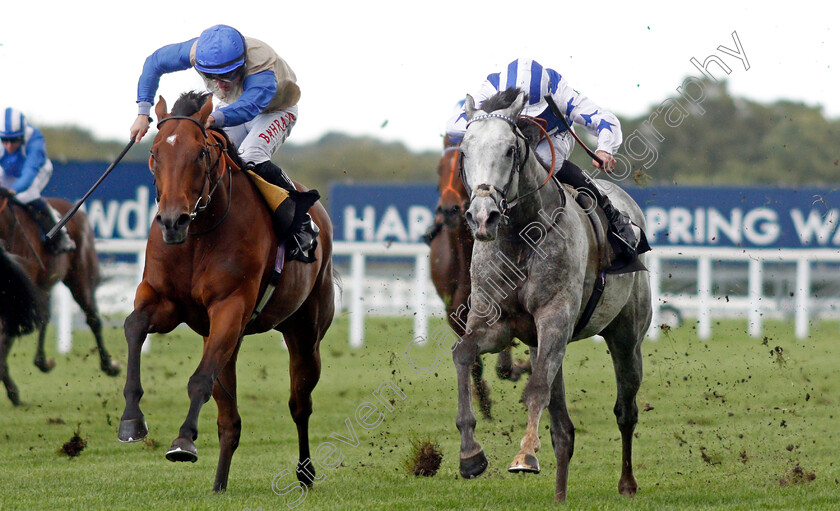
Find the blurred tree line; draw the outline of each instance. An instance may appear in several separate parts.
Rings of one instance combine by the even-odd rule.
[[[820,107],[782,100],[767,105],[731,95],[724,81],[717,82],[705,80],[704,84],[705,98],[701,105],[702,113],[678,95],[668,98],[681,104],[689,113],[676,127],[668,127],[663,120],[664,109],[651,123],[665,140],[659,141],[642,125],[658,107],[637,118],[620,118],[625,141],[637,128],[656,151],[657,160],[650,168],[642,169],[643,160],[633,162],[637,184],[740,184],[827,185],[838,184],[840,119],[826,119]],[[295,179],[326,194],[330,182],[434,182],[440,151],[413,152],[401,143],[329,132],[316,142],[305,144],[285,143],[273,159]],[[47,140],[48,153],[55,160],[113,160],[124,146],[123,142],[97,140],[86,130],[76,127],[40,127]],[[147,161],[151,137],[147,137],[144,142],[130,151],[125,159],[135,161]],[[571,159],[585,169],[591,168],[589,158],[577,147]],[[594,140],[587,137],[590,147],[594,149]],[[441,135],[446,120],[440,119]]]

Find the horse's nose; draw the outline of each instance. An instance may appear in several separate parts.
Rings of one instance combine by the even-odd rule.
[[[167,215],[158,213],[155,218],[156,223],[160,226],[165,243],[180,243],[184,241],[186,237],[186,231],[187,227],[190,222],[190,215],[183,213],[176,215]]]
[[[497,231],[501,218],[501,213],[493,200],[489,197],[482,197],[474,200],[467,211],[465,215],[466,220],[476,239],[482,241],[490,241],[496,238]]]
[[[163,230],[179,230],[188,224],[190,220],[189,214],[183,213],[177,216],[172,216],[168,215],[164,216],[160,214],[156,216],[155,220]]]

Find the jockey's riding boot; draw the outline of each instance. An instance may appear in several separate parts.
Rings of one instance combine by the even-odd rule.
[[[628,215],[614,207],[608,198],[604,195],[604,200],[601,206],[610,224],[610,234],[614,236],[613,248],[616,249],[618,259],[629,261],[636,257],[637,253],[636,248],[637,242],[637,238],[633,230],[631,221]]]
[[[302,214],[302,219],[300,223],[300,227],[293,233],[293,239],[296,245],[290,248],[290,256],[294,259],[307,260],[314,256],[311,252],[317,245],[317,238],[320,231],[319,227],[315,224],[308,212]],[[256,164],[253,169],[255,173],[270,183],[280,187],[290,192],[290,199],[294,200],[299,193],[290,178],[279,167],[269,160]]]
[[[58,212],[47,203],[44,199],[40,197],[26,204],[32,215],[42,232],[44,238],[46,241],[46,234],[57,224],[60,219]],[[59,230],[57,234],[51,241],[47,240],[46,243],[47,248],[54,254],[58,254],[75,250],[76,246],[69,234],[66,224]]]
[[[637,238],[628,215],[622,212],[613,206],[609,198],[585,172],[572,162],[566,160],[561,168],[559,178],[564,182],[570,184],[577,190],[583,189],[593,197],[604,212],[609,224],[609,234],[613,241],[612,245],[616,252],[616,257],[621,260],[630,261],[637,256]]]

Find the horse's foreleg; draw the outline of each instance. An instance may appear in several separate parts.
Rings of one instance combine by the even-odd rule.
[[[19,392],[17,387],[10,377],[7,362],[8,354],[13,343],[13,338],[0,333],[0,378],[6,390],[8,397],[14,406],[20,405]]]
[[[461,435],[460,460],[460,475],[465,478],[472,478],[482,474],[487,467],[487,459],[480,444],[476,441],[474,432],[476,424],[476,419],[473,411],[470,378],[472,369],[478,356],[477,347],[472,336],[466,336],[455,348],[453,352],[453,360],[456,368],[458,387],[458,411],[456,423]]]
[[[556,375],[551,390],[551,398],[548,408],[551,425],[550,433],[555,453],[557,464],[555,495],[555,501],[565,501],[566,497],[569,464],[574,452],[574,426],[568,413],[566,403],[563,370],[561,366]]]
[[[47,373],[51,371],[55,366],[55,359],[46,357],[44,348],[46,332],[46,321],[39,327],[39,334],[35,356],[33,360],[34,365],[39,368],[42,372]]]
[[[121,442],[132,442],[142,440],[148,433],[148,428],[142,412],[139,406],[139,402],[143,394],[140,376],[141,349],[149,330],[150,324],[150,317],[144,309],[135,309],[127,318],[124,324],[124,329],[128,350],[128,360],[124,390],[126,405],[124,412],[121,418],[118,437]]]
[[[215,481],[213,491],[218,492],[225,492],[227,485],[231,460],[238,446],[241,432],[241,419],[237,408],[236,385],[236,375],[235,366],[239,348],[237,347],[230,359],[218,376],[213,389],[213,396],[218,408],[218,417],[217,422],[220,448],[220,452]]]
[[[611,336],[605,335],[612,359],[616,375],[617,389],[617,398],[614,410],[622,440],[622,456],[621,473],[618,487],[620,494],[629,497],[634,496],[639,488],[633,473],[632,460],[632,444],[634,430],[638,420],[638,409],[635,398],[642,381],[642,359],[640,345],[626,345],[613,341]]]
[[[551,397],[551,387],[557,373],[561,367],[567,340],[572,332],[565,332],[558,321],[556,313],[550,312],[537,319],[538,347],[529,349],[532,366],[532,373],[523,393],[523,400],[528,412],[528,420],[525,433],[520,443],[520,450],[508,467],[508,471],[538,473],[540,469],[536,453],[540,449],[539,424],[542,412],[549,404]]]
[[[201,408],[211,397],[216,379],[223,368],[227,365],[236,349],[242,335],[243,323],[246,314],[243,300],[236,298],[214,305],[209,309],[210,331],[204,342],[204,348],[201,361],[188,382],[188,393],[190,400],[190,407],[186,418],[179,431],[179,436],[173,442],[165,457],[171,461],[197,461],[197,450],[194,443],[198,436],[198,420]]]

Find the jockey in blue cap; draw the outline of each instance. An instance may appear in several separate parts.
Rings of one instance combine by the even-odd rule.
[[[626,260],[633,259],[636,255],[637,238],[628,216],[614,207],[607,196],[584,171],[568,160],[575,143],[573,138],[563,123],[554,115],[544,97],[550,94],[571,125],[576,124],[581,126],[598,139],[596,154],[604,163],[604,168],[596,159],[591,162],[596,168],[611,172],[615,165],[614,155],[623,140],[620,124],[615,115],[603,109],[571,87],[559,73],[532,60],[518,59],[511,62],[501,71],[488,75],[473,98],[479,109],[483,101],[501,91],[515,87],[528,94],[528,101],[521,114],[543,120],[549,137],[541,140],[535,151],[544,162],[551,162],[551,144],[556,154],[557,162],[563,164],[554,175],[556,179],[590,195],[604,211],[610,223],[610,230],[613,234],[618,258]],[[454,113],[447,124],[446,132],[450,139],[458,142],[463,138],[467,123],[463,106]]]
[[[217,100],[216,108],[207,120],[206,127],[222,128],[236,146],[242,160],[266,181],[290,191],[296,190],[293,183],[270,159],[272,155],[288,137],[297,119],[300,93],[295,74],[289,66],[270,46],[259,40],[244,36],[231,26],[217,25],[204,30],[198,38],[165,46],[157,50],[146,59],[139,81],[137,101],[139,113],[130,130],[131,138],[139,142],[148,130],[152,103],[161,75],[194,67]],[[300,231],[293,236],[301,253],[306,254],[314,247],[318,229],[308,216]]]
[[[45,140],[40,131],[27,122],[24,115],[18,110],[8,107],[0,112],[0,138],[2,145],[0,152],[0,185],[14,193],[15,199],[26,206],[45,236],[60,219],[60,215],[40,195],[52,176],[53,165],[47,156]],[[76,247],[65,225],[47,246],[54,253],[73,251]]]

